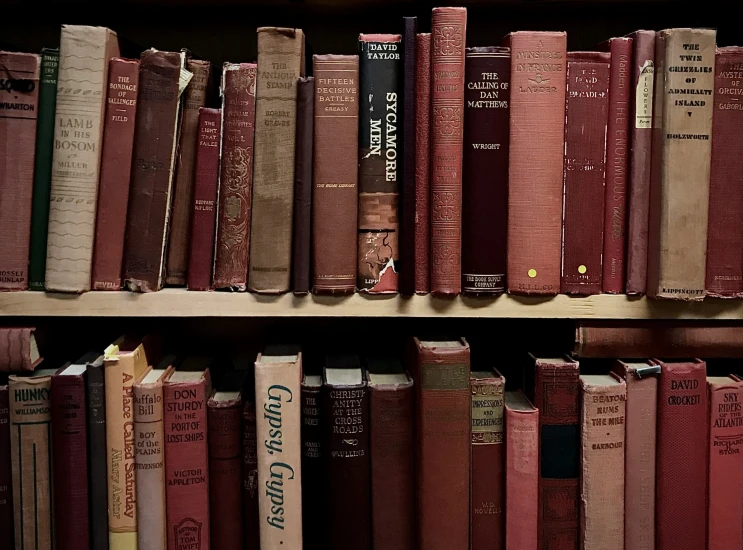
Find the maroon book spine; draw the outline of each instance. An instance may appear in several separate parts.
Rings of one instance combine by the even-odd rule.
[[[9,390],[8,385],[0,386],[0,547],[11,549],[14,545],[14,525],[12,484],[10,434],[9,407]]]
[[[602,292],[619,294],[625,292],[627,193],[630,119],[632,39],[624,37],[610,39],[606,44],[611,56],[609,83],[609,113],[607,129],[604,226],[603,247],[603,265]]]
[[[214,253],[217,193],[218,195],[221,124],[221,113],[220,109],[199,108],[199,127],[196,150],[193,213],[191,220],[191,230],[187,286],[189,290],[210,290]]]
[[[101,155],[101,169],[92,273],[92,285],[94,290],[120,290],[122,281],[122,269],[132,157],[133,152],[140,62],[136,60],[115,58],[110,61],[108,89],[103,147]]]
[[[258,505],[258,474],[256,413],[254,400],[247,400],[243,412],[243,502],[245,546],[246,550],[260,550],[259,514]]]
[[[55,546],[56,550],[86,550],[90,547],[87,442],[85,382],[83,375],[62,375],[58,373],[52,377],[51,393],[52,441],[52,452],[54,479],[53,503],[54,507],[54,526]]]
[[[414,282],[416,294],[428,294],[430,290],[430,171],[431,162],[430,158],[431,142],[430,138],[431,114],[431,33],[419,33],[416,38],[416,156],[416,168],[415,172],[416,182],[415,205],[415,267]]]
[[[565,140],[563,226],[561,293],[584,295],[601,293],[604,204],[604,195],[607,121],[609,100],[609,54],[594,52],[568,52]]]

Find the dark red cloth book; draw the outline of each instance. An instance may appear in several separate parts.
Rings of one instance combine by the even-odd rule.
[[[14,527],[12,480],[9,411],[9,392],[7,384],[0,387],[0,547],[11,549],[14,545],[13,531]]]
[[[430,158],[431,141],[430,137],[431,115],[431,33],[419,33],[416,38],[416,109],[415,168],[416,188],[414,216],[415,214],[415,294],[428,294],[430,290],[430,172],[431,165]]]
[[[245,399],[245,406],[243,410],[243,502],[244,523],[243,525],[246,550],[260,550],[260,540],[258,503],[257,440],[256,415],[254,398]]]

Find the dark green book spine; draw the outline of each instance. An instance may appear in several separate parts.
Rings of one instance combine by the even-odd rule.
[[[39,93],[39,109],[37,129],[32,208],[32,220],[30,244],[29,290],[44,290],[48,224],[50,201],[50,192],[54,127],[59,59],[59,49],[42,49],[40,88]]]

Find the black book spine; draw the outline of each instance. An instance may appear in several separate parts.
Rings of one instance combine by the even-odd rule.
[[[0,386],[0,548],[14,548],[14,538],[13,534],[14,528],[11,460],[10,437],[9,398],[8,385]]]
[[[310,258],[311,236],[312,179],[313,161],[314,115],[314,77],[299,78],[297,92],[297,112],[295,170],[293,246],[293,292],[297,295],[309,294],[311,265]]]
[[[413,295],[415,291],[415,212],[416,190],[416,97],[415,90],[417,17],[404,17],[403,46],[403,77],[402,81],[403,115],[402,132],[403,136],[402,175],[402,194],[400,208],[400,230],[401,236],[399,270],[399,290],[402,295]]]
[[[302,421],[301,428],[302,450],[302,485],[303,505],[302,509],[303,521],[303,539],[307,548],[325,548],[327,544],[327,538],[325,532],[325,526],[327,515],[327,503],[325,499],[325,466],[326,454],[323,443],[322,397],[321,386],[309,386],[303,384],[301,392],[302,404]]]
[[[109,546],[107,484],[107,453],[105,407],[105,389],[104,368],[102,364],[89,364],[86,369],[86,397],[88,413],[88,456],[90,511],[90,534],[91,550],[108,550]]]

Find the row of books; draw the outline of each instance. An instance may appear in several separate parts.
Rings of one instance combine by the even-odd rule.
[[[616,362],[610,374],[582,374],[575,358],[530,358],[525,391],[505,391],[505,378],[491,365],[472,365],[467,340],[411,340],[405,360],[390,356],[328,355],[320,375],[303,373],[302,351],[292,346],[266,347],[250,368],[225,368],[207,357],[162,355],[154,338],[139,341],[122,340],[61,367],[11,375],[0,396],[0,543],[18,549],[162,549],[199,548],[265,550],[323,548],[334,550],[389,548],[448,550],[575,548],[614,550],[734,549],[743,545],[740,519],[743,514],[743,383],[739,376],[709,377],[701,360]]]

